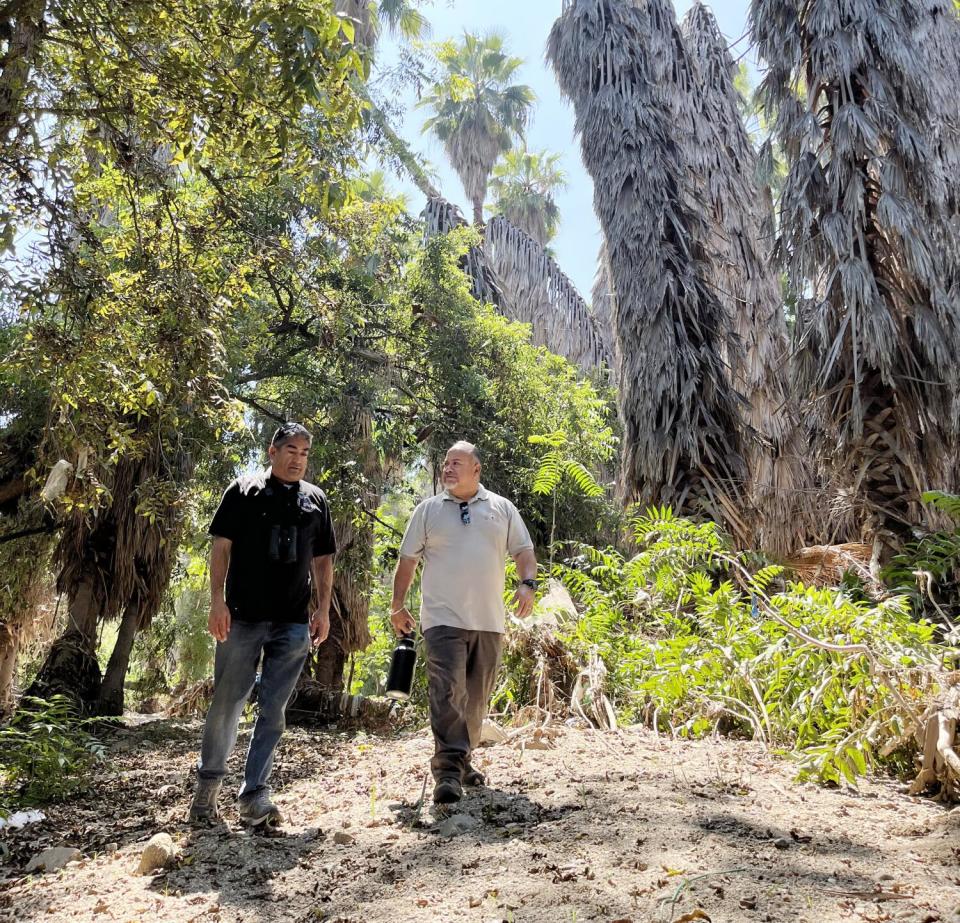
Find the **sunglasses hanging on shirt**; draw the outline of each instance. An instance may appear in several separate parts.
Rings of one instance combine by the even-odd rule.
[[[460,514],[461,522],[465,525],[469,525],[471,522],[471,517],[468,502],[464,501],[459,503]]]

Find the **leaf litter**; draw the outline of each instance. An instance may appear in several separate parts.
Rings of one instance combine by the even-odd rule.
[[[269,837],[240,828],[234,803],[222,795],[223,825],[194,830],[186,824],[200,723],[166,718],[123,730],[113,739],[105,770],[88,792],[62,804],[44,806],[44,820],[0,831],[0,920],[253,921],[372,923],[379,921],[537,921],[596,920],[604,923],[790,921],[794,923],[851,920],[960,923],[960,877],[953,872],[960,854],[950,811],[890,780],[864,780],[857,791],[795,783],[792,766],[747,741],[672,741],[640,727],[606,731],[552,725],[538,735],[517,733],[480,751],[476,761],[490,787],[469,790],[451,811],[430,805],[428,764],[433,746],[428,731],[363,736],[335,729],[289,728],[278,750],[272,782],[288,823]],[[174,864],[151,875],[135,875],[147,843],[159,833],[168,833],[177,848]],[[25,866],[42,849],[61,846],[78,848],[83,856],[56,873],[26,875]],[[230,764],[228,783],[239,779],[246,739],[243,734]],[[523,739],[550,740],[550,750],[518,745]]]

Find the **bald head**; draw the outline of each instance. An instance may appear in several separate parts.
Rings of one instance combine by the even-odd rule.
[[[464,440],[459,440],[452,445],[447,453],[455,451],[467,453],[471,456],[475,462],[479,464],[481,460],[479,451],[475,445]]]
[[[448,449],[443,463],[442,474],[442,482],[445,489],[453,496],[460,500],[468,500],[475,496],[479,487],[481,466],[478,451],[474,445],[465,441],[458,441]]]

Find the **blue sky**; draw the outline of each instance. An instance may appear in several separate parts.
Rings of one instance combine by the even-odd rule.
[[[436,0],[423,9],[431,23],[433,40],[459,37],[465,30],[480,33],[494,30],[504,35],[510,52],[526,61],[517,79],[533,88],[539,101],[527,136],[529,147],[559,153],[570,184],[558,198],[563,222],[552,245],[559,263],[588,300],[594,276],[600,236],[592,205],[593,185],[580,160],[579,142],[573,135],[573,111],[563,100],[543,53],[551,25],[560,12],[562,0]],[[440,188],[448,198],[456,202],[468,218],[471,211],[458,179],[445,160],[440,144],[419,131],[427,113],[414,107],[414,97],[404,101],[407,111],[403,124],[397,126],[402,136],[434,166],[438,172]],[[749,39],[741,38],[745,32],[749,0],[716,0],[711,5],[722,31],[732,43],[740,39],[734,50],[735,57],[747,50]],[[412,211],[420,211],[424,199],[411,184],[394,178],[391,185],[407,194]],[[387,65],[395,59],[396,47],[388,35],[381,42],[380,59]],[[691,6],[691,0],[673,0],[679,18]]]

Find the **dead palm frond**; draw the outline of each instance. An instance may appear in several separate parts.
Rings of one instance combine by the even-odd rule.
[[[461,266],[471,283],[471,292],[478,301],[489,303],[502,308],[504,301],[500,283],[482,247],[473,245],[468,251]],[[428,239],[436,235],[448,233],[456,228],[466,226],[467,223],[457,207],[439,195],[428,199],[422,215],[424,222],[424,238]]]
[[[502,217],[494,217],[486,226],[483,245],[470,248],[464,258],[462,268],[470,280],[472,294],[479,301],[493,304],[506,317],[531,325],[532,340],[586,371],[608,366],[610,361],[590,312],[576,288],[547,252],[526,234]],[[425,238],[467,225],[456,206],[439,197],[429,198],[423,214]]]
[[[928,67],[931,31],[948,27],[951,5],[943,0],[907,0],[896,4],[867,0],[842,5],[753,0],[750,23],[762,57],[770,65],[760,91],[789,165],[781,202],[778,251],[798,299],[797,350],[799,381],[813,399],[813,413],[823,427],[822,447],[838,492],[857,498],[854,514],[838,525],[845,537],[905,535],[925,516],[919,497],[923,489],[945,483],[958,430],[957,377],[960,366],[960,303],[950,277],[957,243],[940,146],[951,118],[937,107],[944,98],[943,73]]]
[[[610,367],[611,358],[606,349],[599,329],[586,303],[574,285],[540,243],[503,216],[496,216],[489,221],[485,229],[484,250],[500,282],[502,297],[501,308],[506,317],[531,325],[533,343],[544,347],[585,371]]]
[[[704,247],[711,256],[707,277],[729,317],[728,325],[737,340],[727,354],[733,387],[746,398],[745,418],[753,432],[746,445],[750,503],[756,521],[755,545],[782,554],[803,543],[806,498],[812,497],[811,461],[806,439],[799,429],[798,410],[789,387],[788,340],[780,281],[772,264],[773,212],[769,189],[759,187],[757,157],[742,118],[740,95],[735,85],[736,68],[711,11],[699,1],[691,7],[681,27],[692,66],[692,102],[694,116],[686,150],[692,198],[691,207],[704,210]]]
[[[610,357],[611,383],[616,385],[616,373],[619,363],[615,357],[615,346],[616,340],[613,328],[613,317],[615,293],[613,287],[606,245],[603,243],[598,254],[596,272],[591,295],[591,312],[606,353]]]
[[[726,314],[704,274],[708,256],[703,247],[698,217],[686,199],[685,159],[678,138],[686,128],[691,74],[671,5],[663,0],[632,4],[614,0],[568,0],[548,39],[548,55],[563,93],[573,102],[583,159],[595,182],[594,202],[607,246],[614,292],[614,326],[619,360],[620,408],[624,431],[621,487],[626,499],[671,506],[686,513],[713,516],[743,535],[742,485],[745,474],[740,408],[722,361]]]

